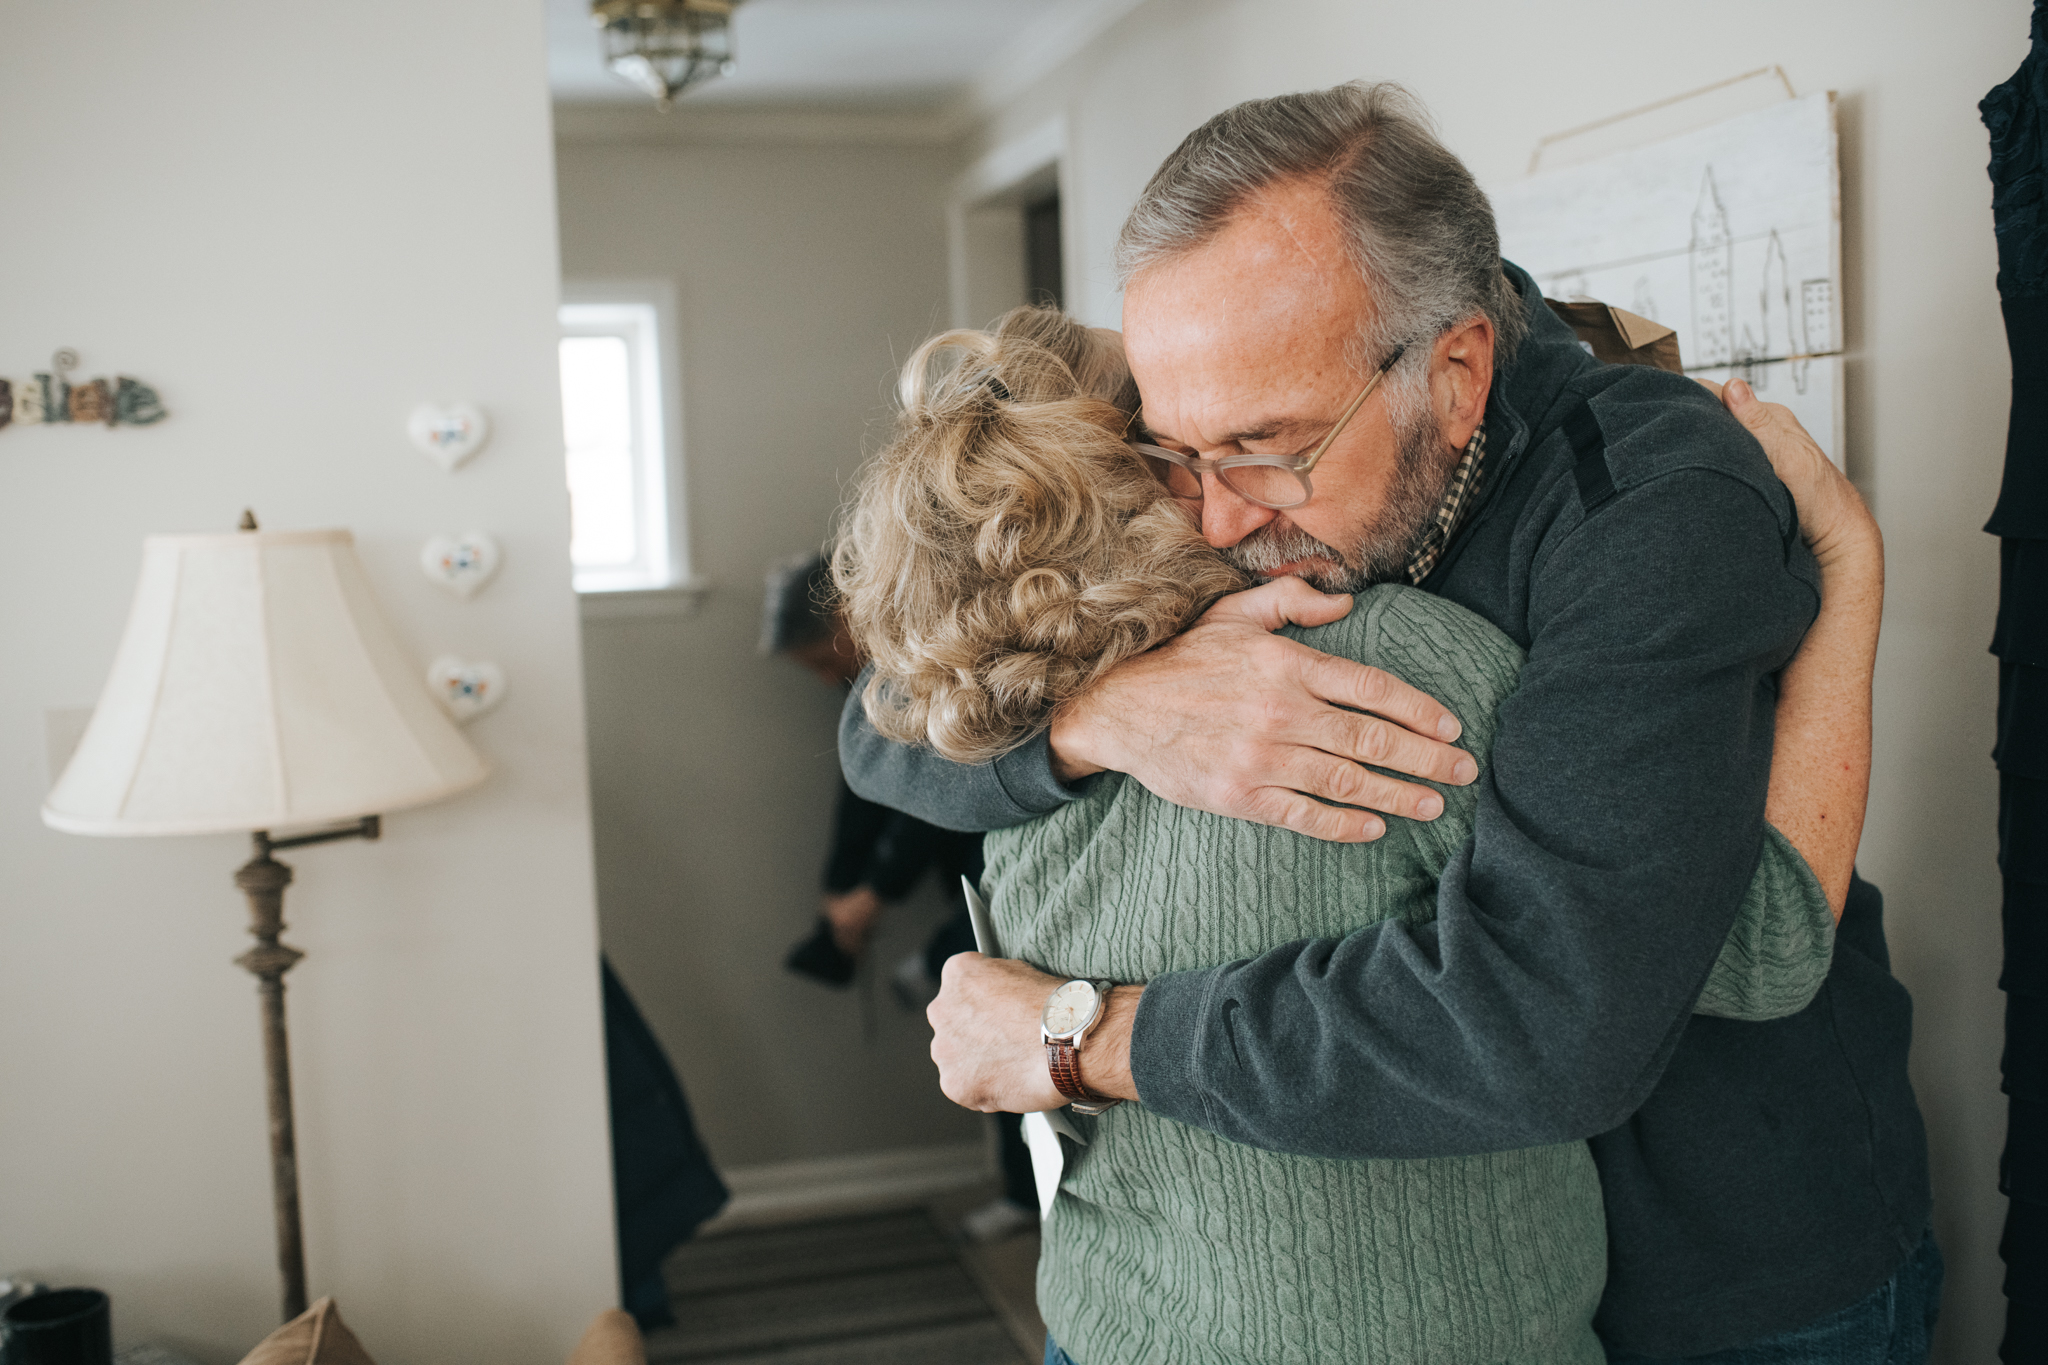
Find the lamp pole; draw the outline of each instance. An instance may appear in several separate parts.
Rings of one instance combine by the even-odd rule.
[[[236,872],[234,881],[248,899],[255,946],[234,960],[258,978],[267,1080],[270,1141],[278,1264],[282,1282],[282,1319],[288,1322],[306,1311],[307,1301],[285,1007],[284,976],[305,954],[281,942],[283,892],[293,879],[292,869],[271,856],[275,850],[356,837],[375,840],[381,835],[380,817],[374,815],[334,829],[274,840],[266,830],[252,833],[256,855]]]

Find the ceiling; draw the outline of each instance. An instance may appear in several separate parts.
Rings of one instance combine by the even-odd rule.
[[[746,0],[734,15],[735,73],[690,90],[678,106],[738,111],[750,108],[855,107],[886,111],[928,111],[959,103],[983,86],[1014,84],[1020,64],[1044,70],[1095,34],[1133,7],[1136,0]],[[606,71],[599,57],[598,37],[590,22],[588,0],[547,0],[549,68],[554,99],[567,104],[652,105],[647,96]]]

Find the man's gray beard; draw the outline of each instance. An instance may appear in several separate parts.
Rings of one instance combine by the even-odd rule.
[[[1377,583],[1401,581],[1422,532],[1440,505],[1461,451],[1445,451],[1436,414],[1426,408],[1416,421],[1398,435],[1397,464],[1389,496],[1374,520],[1359,532],[1348,552],[1314,538],[1290,523],[1274,521],[1220,552],[1229,562],[1248,573],[1268,578],[1290,563],[1317,558],[1326,562],[1300,571],[1299,576],[1323,592],[1352,593]]]

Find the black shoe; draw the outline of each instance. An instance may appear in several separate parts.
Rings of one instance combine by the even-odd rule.
[[[792,949],[784,962],[789,970],[835,988],[845,989],[853,982],[858,960],[842,950],[834,940],[829,922],[820,916],[815,931]]]

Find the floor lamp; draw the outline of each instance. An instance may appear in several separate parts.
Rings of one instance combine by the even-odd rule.
[[[307,1308],[284,1001],[284,975],[304,954],[282,943],[282,898],[292,870],[271,856],[275,850],[344,838],[378,838],[381,814],[447,797],[484,779],[485,765],[430,694],[379,614],[347,530],[261,533],[246,514],[240,534],[151,536],[145,540],[140,579],[114,664],[83,738],[42,809],[46,824],[70,833],[115,836],[251,833],[256,855],[234,875],[249,902],[255,946],[235,961],[259,978],[267,1079],[276,1228],[285,1320]]]

